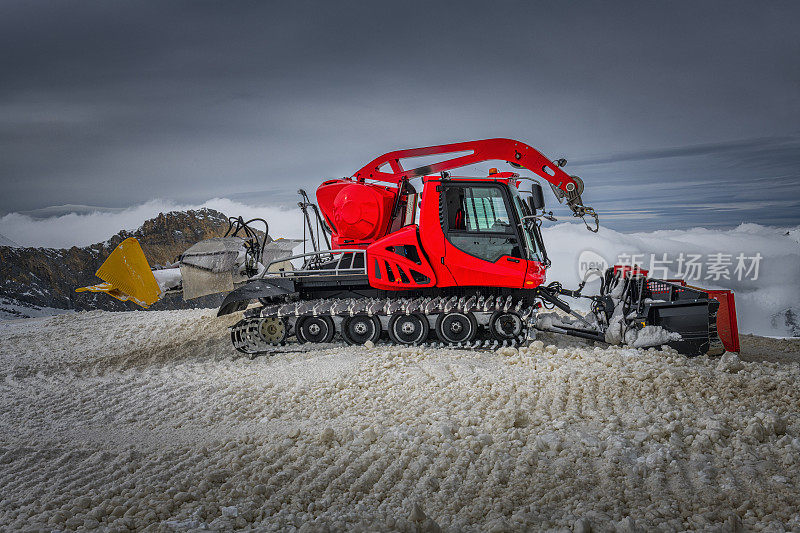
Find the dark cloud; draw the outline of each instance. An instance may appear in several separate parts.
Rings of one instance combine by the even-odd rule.
[[[591,176],[597,185],[592,192],[603,201],[603,212],[610,216],[610,225],[623,230],[666,227],[672,228],[729,226],[743,222],[782,225],[797,225],[800,221],[800,137],[759,139],[620,154],[580,162],[566,167],[583,176]],[[616,216],[626,212],[630,216]]]
[[[579,159],[572,164],[585,165],[620,162],[625,161],[639,161],[679,157],[687,157],[709,155],[725,155],[741,159],[763,159],[772,159],[774,154],[784,162],[785,158],[797,154],[800,147],[798,140],[792,137],[781,137],[777,138],[760,138],[671,148],[614,154],[591,159]],[[790,145],[785,151],[786,145]]]
[[[159,196],[188,202],[223,196],[286,204],[299,186],[311,189],[323,178],[347,175],[375,156],[391,149],[497,136],[519,138],[553,157],[566,156],[588,184],[585,199],[603,213],[642,214],[640,218],[607,217],[614,227],[704,224],[703,203],[753,205],[752,210],[707,209],[716,224],[797,222],[796,208],[769,201],[797,199],[800,167],[796,125],[800,122],[800,45],[795,26],[800,10],[796,3],[689,2],[685,3],[443,2],[6,2],[0,5],[0,212],[69,203],[121,207]]]

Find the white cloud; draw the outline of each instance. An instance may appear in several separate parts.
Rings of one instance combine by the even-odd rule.
[[[708,273],[705,265],[700,279],[689,283],[709,289],[730,289],[734,291],[740,332],[767,335],[784,336],[789,334],[779,317],[773,322],[775,314],[791,309],[800,314],[800,271],[797,267],[800,262],[799,227],[781,228],[752,224],[743,224],[731,229],[692,228],[685,230],[668,229],[650,232],[624,233],[601,227],[598,234],[588,233],[580,224],[562,223],[543,229],[543,234],[552,265],[547,274],[549,281],[561,281],[566,288],[573,288],[580,282],[578,256],[584,249],[599,253],[609,264],[616,264],[621,254],[637,254],[636,262],[643,268],[649,268],[652,253],[656,261],[664,260],[663,253],[667,256],[670,277],[677,277],[677,259],[680,254],[700,254],[703,263],[707,263],[710,254],[731,254],[730,279],[705,279]],[[745,275],[741,281],[734,274],[736,258],[741,252],[746,258],[761,254],[758,280]],[[587,284],[584,294],[597,294],[599,282],[595,281]]]
[[[121,230],[136,230],[145,220],[155,217],[160,213],[178,210],[198,209],[204,207],[215,209],[229,216],[242,216],[246,219],[257,217],[264,218],[270,224],[270,234],[274,237],[302,237],[302,216],[299,210],[285,210],[271,206],[252,206],[222,198],[215,198],[198,205],[180,204],[170,200],[155,199],[142,204],[114,212],[99,211],[86,213],[72,213],[54,217],[38,219],[19,213],[10,213],[0,218],[0,233],[22,246],[65,248],[73,246],[85,246],[106,240]]]

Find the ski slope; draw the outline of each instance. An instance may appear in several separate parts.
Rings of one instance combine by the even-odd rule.
[[[0,529],[45,528],[67,530],[98,528],[179,531],[201,528],[320,531],[515,531],[570,528],[576,531],[733,530],[738,527],[776,531],[800,527],[800,389],[800,364],[743,362],[737,357],[687,359],[672,352],[536,343],[527,349],[486,352],[378,346],[372,349],[334,345],[313,349],[303,347],[251,361],[230,349],[226,328],[234,319],[199,310],[163,312],[82,313],[0,323]]]

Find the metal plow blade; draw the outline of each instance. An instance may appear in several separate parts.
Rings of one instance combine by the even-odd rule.
[[[292,256],[292,252],[298,245],[304,242],[298,239],[289,239],[281,238],[270,242],[265,245],[262,255],[262,264],[268,267],[272,264],[272,268],[268,268],[270,272],[281,270],[292,270],[294,266],[288,261],[282,261]]]
[[[238,237],[223,237],[204,240],[191,247],[181,256],[180,267],[183,289],[183,299],[187,300],[211,294],[230,292],[248,279],[248,275],[244,274],[243,264],[247,259],[245,240]],[[301,241],[290,239],[278,239],[265,245],[258,265],[247,265],[251,270],[251,274],[273,265],[270,270],[292,270],[291,263],[282,260],[291,256],[293,250]]]
[[[689,355],[720,355],[727,349],[731,351],[738,351],[738,331],[735,324],[735,310],[733,310],[733,325],[726,307],[725,313],[719,314],[721,297],[703,289],[686,285],[682,280],[672,280],[668,281],[650,278],[633,281],[634,285],[633,295],[642,298],[636,308],[639,314],[639,319],[650,325],[661,326],[666,330],[681,334],[681,340],[668,343],[680,352]],[[733,297],[730,293],[730,305],[733,306]],[[716,291],[728,293],[730,291]]]
[[[233,291],[235,283],[244,281],[239,273],[239,256],[244,254],[244,240],[237,237],[223,237],[204,240],[190,247],[180,258],[180,268],[183,287],[183,299],[187,300],[211,294]]]

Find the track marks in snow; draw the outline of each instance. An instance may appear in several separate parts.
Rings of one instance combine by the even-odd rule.
[[[156,313],[88,313],[33,322],[36,335],[21,335],[17,325],[0,327],[4,361],[10,364],[0,380],[0,485],[5,488],[0,508],[0,526],[11,529],[39,524],[61,529],[95,526],[176,529],[196,527],[285,529],[311,523],[343,531],[365,524],[376,530],[410,530],[434,526],[412,510],[417,505],[443,528],[468,530],[569,528],[582,518],[599,531],[632,526],[642,529],[700,529],[741,520],[747,527],[766,526],[788,529],[800,524],[796,511],[800,486],[800,394],[795,385],[800,367],[703,359],[688,360],[671,352],[534,345],[521,351],[479,352],[414,348],[362,348],[333,345],[318,350],[287,352],[250,361],[229,348],[225,321],[200,310]],[[108,332],[101,336],[89,335],[91,328]]]

